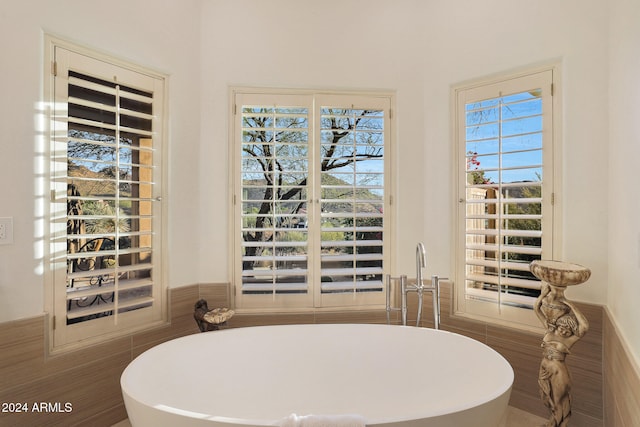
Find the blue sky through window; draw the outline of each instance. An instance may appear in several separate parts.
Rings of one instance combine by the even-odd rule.
[[[469,170],[482,173],[488,182],[501,184],[525,181],[540,181],[542,177],[542,135],[543,127],[541,90],[533,90],[466,104],[466,148]]]

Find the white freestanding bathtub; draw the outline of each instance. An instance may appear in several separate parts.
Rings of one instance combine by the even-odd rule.
[[[134,427],[159,426],[254,426],[277,425],[289,415],[335,415],[356,414],[365,418],[367,426],[495,427],[501,425],[507,406],[514,377],[512,368],[502,356],[484,344],[457,334],[425,328],[381,325],[350,324],[272,326],[229,329],[192,335],[166,342],[148,350],[132,361],[122,374],[121,387],[130,422]]]

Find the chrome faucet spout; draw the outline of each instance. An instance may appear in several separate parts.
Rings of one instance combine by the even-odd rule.
[[[426,252],[423,242],[418,242],[416,249],[416,286],[421,287],[423,286],[422,269],[426,267]]]
[[[421,321],[423,301],[423,295],[424,285],[422,273],[422,269],[426,267],[426,252],[423,242],[418,242],[416,249],[416,289],[418,293],[418,310],[417,315],[416,326],[419,326]]]

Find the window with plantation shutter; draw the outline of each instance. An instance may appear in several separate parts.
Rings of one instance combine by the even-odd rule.
[[[369,306],[384,303],[383,274],[389,270],[388,177],[386,173],[390,159],[390,97],[377,95],[321,94],[304,92],[270,93],[252,93],[239,90],[234,94],[235,113],[235,135],[233,149],[236,157],[234,224],[237,230],[234,251],[236,286],[236,305],[240,308],[305,308],[339,306]]]
[[[458,285],[458,307],[467,313],[494,316],[510,320],[527,319],[531,315],[518,313],[518,309],[531,307],[534,300],[539,294],[541,284],[529,271],[529,263],[533,260],[553,257],[554,184],[553,161],[553,125],[552,70],[545,71],[456,90],[456,108],[458,149],[458,243],[456,281]]]
[[[311,108],[302,100],[293,99],[283,100],[281,105],[263,103],[256,105],[242,103],[240,108],[241,132],[241,185],[240,212],[242,240],[240,246],[242,253],[242,294],[307,294],[309,270],[308,208],[309,200],[308,182],[310,116]]]
[[[365,292],[382,291],[383,259],[384,201],[384,162],[385,158],[384,133],[384,111],[321,106],[320,111],[321,131],[320,156],[320,169],[321,261],[322,293],[341,292]]]
[[[53,46],[54,59],[52,125],[53,129],[52,166],[52,211],[60,213],[52,217],[52,253],[54,260],[54,346],[63,345],[91,337],[110,334],[162,320],[164,309],[160,266],[161,242],[161,124],[164,82],[162,77],[150,75],[139,70],[107,62],[105,58],[94,58],[62,46]]]

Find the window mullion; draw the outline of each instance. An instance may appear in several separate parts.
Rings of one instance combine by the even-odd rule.
[[[313,124],[312,131],[310,132],[312,149],[309,150],[310,157],[309,166],[310,170],[309,174],[310,180],[308,184],[310,188],[310,193],[308,197],[311,203],[311,217],[309,223],[309,236],[310,240],[309,261],[312,267],[310,269],[312,272],[309,277],[310,283],[322,283],[322,270],[321,266],[322,250],[322,230],[323,226],[322,221],[322,184],[321,165],[323,161],[322,156],[322,133],[321,110],[315,98],[313,100],[313,106],[310,110],[311,115],[309,122]],[[318,307],[322,306],[321,290],[321,286],[312,286],[313,300],[313,306]]]
[[[115,90],[116,113],[115,146],[115,163],[114,167],[115,179],[115,200],[114,213],[115,217],[114,238],[115,255],[114,274],[114,295],[113,299],[114,303],[114,321],[117,325],[119,317],[119,273],[119,243],[120,229],[119,225],[121,220],[120,215],[120,158],[121,116],[120,85],[116,85]]]
[[[497,259],[498,297],[498,310],[502,311],[503,277],[503,272],[502,263],[504,242],[503,229],[504,225],[503,220],[504,211],[505,207],[503,197],[503,151],[503,99],[500,98],[498,106],[498,182],[497,201],[498,207],[497,211],[498,217],[497,224],[497,240],[498,244]]]

